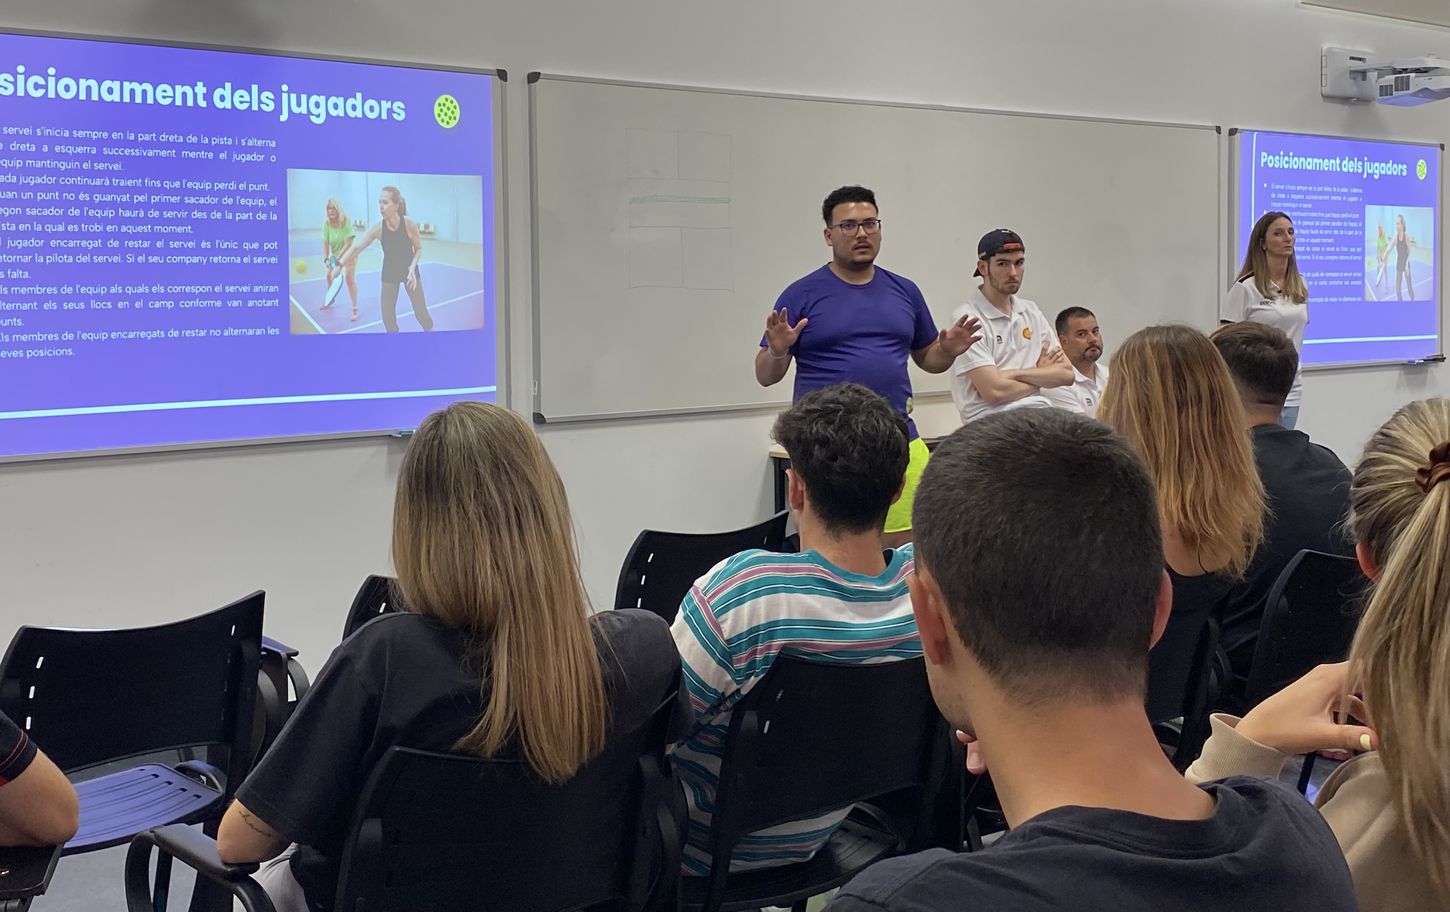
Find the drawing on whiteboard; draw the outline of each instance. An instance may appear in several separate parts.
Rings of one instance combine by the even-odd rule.
[[[629,189],[628,217],[630,266],[629,287],[674,287],[699,290],[733,290],[731,263],[731,136],[724,134],[631,128],[626,130]]]

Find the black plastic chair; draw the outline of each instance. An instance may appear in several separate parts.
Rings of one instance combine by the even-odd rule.
[[[191,760],[171,766],[151,763],[77,782],[79,830],[62,851],[68,855],[120,845],[142,831],[169,823],[214,825],[250,767],[264,597],[260,591],[205,615],[156,627],[116,630],[67,630],[22,626],[13,637],[0,670],[0,710],[20,724],[62,770],[70,774],[119,760],[189,747],[204,748],[210,762]]]
[[[1362,611],[1362,597],[1368,581],[1354,558],[1303,549],[1289,561],[1268,594],[1252,664],[1248,672],[1243,708],[1246,712],[1320,664],[1343,661],[1351,646]],[[1299,791],[1306,792],[1311,778],[1316,754],[1305,755],[1298,783]]]
[[[754,548],[770,551],[782,551],[788,511],[782,511],[764,522],[745,528],[728,532],[696,534],[646,530],[640,533],[627,554],[618,580],[614,608],[640,608],[657,614],[672,623],[682,600],[696,581],[722,560],[742,551]]]
[[[587,909],[658,910],[673,896],[683,842],[681,790],[672,776],[665,752],[675,701],[673,697],[633,732],[613,735],[609,747],[564,785],[542,785],[522,761],[487,760],[394,747],[375,766],[363,791],[344,850],[334,909],[340,912],[405,909],[432,912],[558,912]],[[259,866],[221,864],[213,841],[186,827],[169,826],[138,835],[127,855],[125,881],[128,910],[150,912],[155,908],[147,889],[147,870],[153,845],[164,860],[172,855],[231,892],[248,912],[273,912],[272,903],[250,876]]]
[[[1246,708],[1251,708],[1299,678],[1319,664],[1344,660],[1360,620],[1361,600],[1367,582],[1355,559],[1304,549],[1290,560],[1269,592],[1245,692]]]
[[[935,843],[957,849],[961,832],[942,834],[931,829],[944,791],[960,809],[963,770],[946,726],[932,700],[922,659],[851,666],[781,655],[763,679],[735,705],[725,744],[715,808],[707,845],[713,863],[708,877],[682,877],[683,906],[710,912],[788,905],[804,910],[807,898],[835,888],[876,861]],[[729,873],[731,854],[742,837],[764,828],[849,807],[851,814],[810,861],[775,868]]]
[[[298,659],[298,650],[264,635],[261,642],[257,697],[257,710],[255,714],[253,735],[254,751],[252,766],[256,763],[271,745],[310,686],[308,675]]]
[[[35,847],[0,847],[0,912],[26,912],[35,896],[44,894],[49,884],[63,847],[59,845]]]
[[[1145,708],[1161,742],[1171,747],[1174,765],[1181,771],[1186,769],[1200,753],[1210,731],[1209,717],[1214,696],[1213,669],[1219,649],[1219,624],[1212,611],[1204,609],[1196,614],[1171,617],[1163,635],[1150,654],[1148,690]]]
[[[395,578],[378,575],[369,575],[359,588],[348,611],[341,638],[345,640],[361,626],[376,617],[389,612],[403,610]]]

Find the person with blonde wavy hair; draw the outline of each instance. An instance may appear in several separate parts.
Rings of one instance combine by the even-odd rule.
[[[1276,776],[1289,755],[1333,749],[1359,754],[1334,770],[1315,799],[1338,839],[1349,864],[1362,910],[1396,912],[1450,907],[1450,631],[1450,399],[1430,399],[1410,403],[1395,413],[1369,440],[1352,478],[1350,527],[1357,541],[1355,555],[1372,584],[1348,662],[1321,666],[1251,710],[1242,720],[1224,713],[1213,716],[1213,734],[1188,776],[1201,781],[1236,774]]]
[[[677,691],[680,663],[666,622],[652,613],[632,609],[591,615],[579,573],[570,511],[563,485],[541,442],[519,416],[495,405],[462,401],[427,417],[414,434],[399,473],[391,539],[401,610],[366,623],[335,650],[279,737],[242,786],[220,825],[216,850],[228,864],[276,860],[257,876],[280,912],[331,907],[343,846],[355,805],[373,765],[393,746],[523,760],[544,783],[563,783],[608,746],[611,732],[634,731]]]
[[[1126,338],[1112,359],[1112,375],[1099,406],[1098,418],[1124,435],[1144,462],[1155,485],[1163,532],[1164,556],[1173,589],[1173,608],[1166,630],[1150,656],[1149,715],[1157,721],[1180,715],[1192,672],[1189,660],[1210,617],[1217,613],[1235,581],[1243,576],[1263,536],[1265,503],[1242,404],[1223,359],[1204,333],[1185,325],[1167,324],[1147,327]]]

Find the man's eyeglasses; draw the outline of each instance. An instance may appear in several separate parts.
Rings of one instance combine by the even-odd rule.
[[[864,229],[866,234],[871,235],[877,234],[881,228],[881,220],[876,218],[861,220],[844,220],[830,227],[848,236],[857,234],[858,229]]]

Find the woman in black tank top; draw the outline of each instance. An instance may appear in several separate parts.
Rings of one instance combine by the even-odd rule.
[[[407,216],[407,202],[395,186],[383,186],[379,199],[379,209],[382,219],[371,228],[366,235],[343,256],[340,265],[345,266],[374,241],[381,241],[383,260],[381,276],[381,301],[383,322],[387,332],[394,333],[399,331],[396,313],[399,285],[406,287],[417,323],[426,331],[433,329],[433,321],[428,311],[418,263],[421,256],[421,241],[416,223]]]
[[[1414,286],[1409,256],[1410,250],[1415,242],[1413,236],[1408,236],[1404,215],[1396,215],[1396,224],[1395,239],[1393,247],[1396,257],[1396,300],[1403,300],[1402,286],[1408,285],[1408,300],[1414,300]]]

